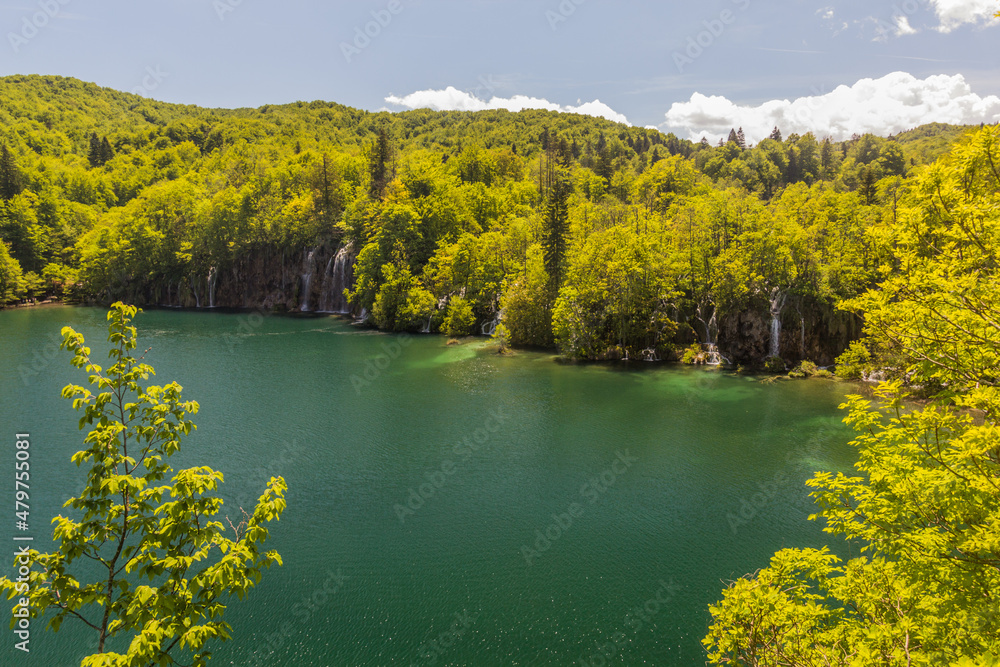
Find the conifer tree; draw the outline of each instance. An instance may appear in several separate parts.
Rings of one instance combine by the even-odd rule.
[[[384,127],[379,130],[378,137],[372,149],[369,159],[369,194],[374,199],[381,200],[384,195],[385,188],[392,179],[392,149],[387,132]]]
[[[20,193],[22,188],[21,183],[20,172],[12,153],[4,143],[0,146],[0,196],[4,200],[9,200]]]
[[[101,143],[95,131],[90,137],[90,142],[88,158],[91,168],[95,168],[101,166]]]
[[[545,266],[550,279],[550,284],[555,294],[560,284],[567,250],[567,239],[569,228],[568,201],[572,188],[567,173],[561,168],[557,167],[554,172],[551,186],[546,204],[544,223],[544,236],[543,241]]]
[[[102,166],[112,159],[114,156],[114,150],[106,136],[102,139],[100,153],[100,163]]]

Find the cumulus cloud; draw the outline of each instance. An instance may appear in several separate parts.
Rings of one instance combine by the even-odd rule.
[[[901,15],[896,17],[896,25],[895,36],[899,36],[916,34],[918,31],[911,26],[907,17]]]
[[[757,142],[767,137],[776,125],[784,134],[813,132],[819,138],[830,136],[837,140],[847,139],[853,134],[871,133],[883,136],[931,122],[970,124],[1000,122],[1000,98],[993,96],[982,97],[974,93],[961,75],[938,75],[919,80],[906,72],[895,72],[878,79],[863,79],[851,86],[842,85],[830,93],[787,100],[772,100],[757,106],[740,106],[721,96],[706,96],[696,92],[688,102],[674,103],[666,114],[666,127],[685,132],[693,140],[700,140],[703,136],[713,143],[726,138],[732,128],[742,127],[748,141]]]
[[[514,112],[526,109],[542,109],[600,117],[616,122],[628,124],[627,118],[599,100],[583,103],[578,102],[577,106],[556,104],[545,99],[518,95],[508,98],[493,97],[488,101],[450,86],[443,90],[421,90],[402,97],[391,95],[385,98],[387,103],[412,109],[427,108],[438,110],[478,111],[493,109],[505,109]]]
[[[964,24],[968,23],[975,24],[982,23],[994,24],[999,23],[995,17],[997,6],[995,0],[929,0],[940,22],[937,30],[947,33]]]

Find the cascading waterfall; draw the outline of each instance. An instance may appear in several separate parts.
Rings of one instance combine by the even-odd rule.
[[[707,323],[704,319],[700,304],[696,311],[696,318],[704,324],[705,332],[705,340],[703,341],[704,353],[704,362],[706,365],[717,366],[730,363],[728,359],[721,355],[717,346],[718,327],[717,318],[717,310],[713,307],[712,314]]]
[[[215,289],[217,274],[215,267],[211,267],[210,270],[207,281],[209,301],[209,308],[215,308]]]
[[[309,303],[310,289],[312,277],[315,270],[315,264],[314,257],[317,249],[312,249],[306,253],[303,265],[303,273],[301,274],[302,282],[302,299],[300,307],[300,312],[309,312]]]
[[[426,324],[423,327],[420,332],[421,333],[427,334],[431,333],[431,328],[433,316],[432,314],[428,319]]]
[[[344,295],[345,289],[349,288],[348,271],[351,266],[351,257],[352,249],[349,244],[340,248],[335,256],[328,261],[324,275],[324,281],[321,289],[320,306],[321,312],[344,314],[349,313],[349,306]]]
[[[335,262],[335,258],[331,257],[326,266],[324,273],[324,277],[319,302],[318,311],[324,313],[332,312],[331,303],[330,305],[331,297],[329,293],[331,278],[331,270]]]
[[[482,334],[491,337],[495,335],[496,329],[501,322],[503,314],[503,310],[497,312],[493,320],[484,323],[481,328]]]
[[[783,292],[777,287],[772,290],[770,301],[771,329],[769,357],[780,357],[780,352],[781,316],[787,294]]]

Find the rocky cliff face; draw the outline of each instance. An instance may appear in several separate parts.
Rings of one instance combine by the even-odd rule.
[[[790,365],[806,359],[823,366],[832,365],[837,357],[862,334],[862,322],[857,316],[836,309],[835,305],[807,299],[795,302],[790,298],[779,313],[780,326],[776,327],[770,309],[766,307],[719,316],[718,350],[734,364],[759,366],[773,354],[776,339],[777,355]]]
[[[153,305],[165,307],[262,309],[267,311],[349,313],[351,309],[343,294],[344,289],[352,287],[355,256],[352,246],[336,246],[325,244],[295,252],[284,252],[268,247],[249,253],[226,266],[212,267],[205,276],[191,276],[178,280],[157,282],[137,290],[133,297],[136,305]]]
[[[226,266],[214,267],[204,274],[143,285],[123,285],[118,294],[104,295],[106,299],[125,298],[140,306],[253,309],[293,313],[352,313],[343,292],[353,286],[353,271],[356,254],[352,245],[322,244],[290,252],[267,247],[250,253]],[[850,343],[861,336],[862,323],[858,317],[836,309],[833,304],[775,292],[755,306],[736,312],[717,312],[708,304],[691,313],[678,311],[673,317],[681,324],[675,343],[682,346],[700,341],[714,360],[761,368],[769,357],[778,356],[790,366],[805,358],[822,366],[831,365]]]

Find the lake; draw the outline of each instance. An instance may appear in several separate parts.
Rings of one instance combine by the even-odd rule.
[[[763,384],[757,378],[681,366],[564,364],[551,354],[527,352],[501,357],[481,338],[448,347],[443,336],[390,336],[354,327],[341,319],[159,310],[138,315],[139,347],[157,371],[152,383],[180,382],[186,399],[199,401],[198,428],[172,461],[175,468],[207,464],[225,473],[223,492],[231,518],[256,498],[271,473],[286,477],[288,508],[267,543],[284,557],[244,602],[234,601],[225,617],[233,625],[234,640],[216,645],[212,665],[704,665],[701,641],[725,582],[767,565],[775,549],[818,546],[835,541],[806,517],[815,510],[803,483],[817,470],[849,471],[855,457],[839,405],[853,386],[820,379]],[[106,361],[106,310],[91,308],[47,307],[0,312],[0,422],[3,426],[0,470],[13,477],[14,433],[31,432],[31,530],[37,547],[47,549],[51,518],[82,484],[82,473],[68,460],[83,442],[75,411],[58,394],[65,384],[87,382],[58,347],[58,330],[68,323],[85,335],[98,363]],[[33,623],[29,656],[14,650],[10,630],[0,648],[0,663],[48,667],[80,664],[90,636],[69,620],[56,635]],[[15,532],[13,511],[0,521],[0,538],[9,544]]]

